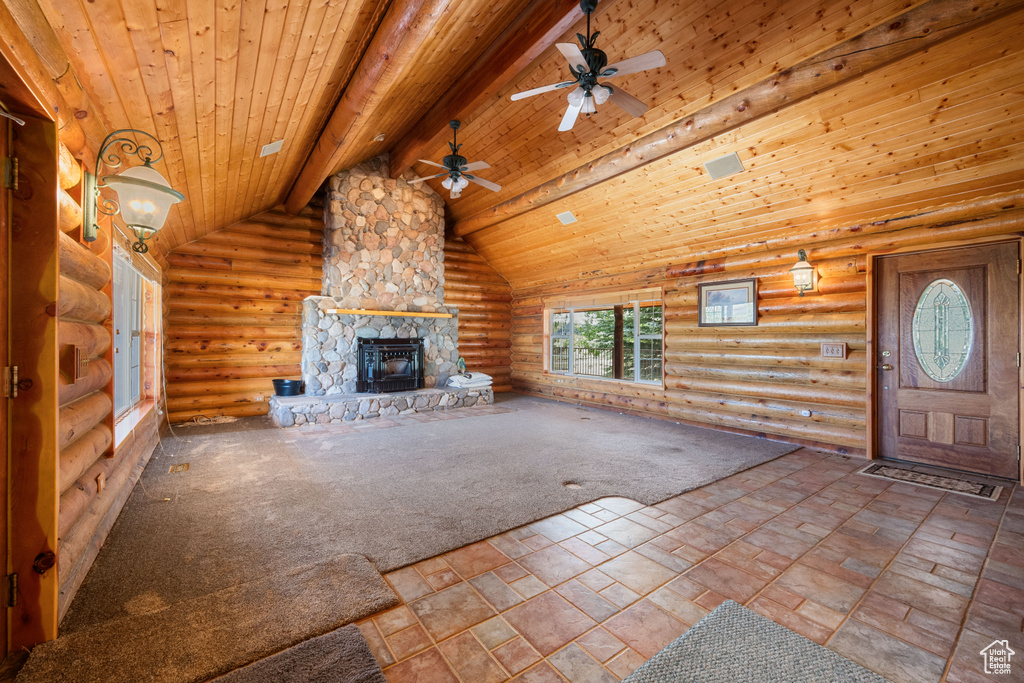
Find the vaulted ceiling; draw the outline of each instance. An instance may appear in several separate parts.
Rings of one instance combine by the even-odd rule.
[[[658,48],[666,55],[666,67],[619,78],[615,84],[651,106],[645,117],[633,118],[608,103],[564,134],[556,130],[567,101],[563,90],[512,103],[510,93],[566,79],[568,68],[553,42],[572,42],[585,23],[572,0],[199,0],[15,0],[21,4],[38,1],[105,129],[133,127],[157,133],[166,148],[165,176],[188,198],[175,208],[156,245],[161,253],[281,203],[304,203],[327,174],[383,152],[391,152],[393,174],[403,173],[415,158],[438,160],[447,152],[447,120],[459,117],[464,156],[492,165],[480,175],[504,186],[498,194],[471,185],[456,201],[447,199],[449,218],[479,252],[516,286],[690,260],[723,244],[742,245],[795,229],[876,219],[1019,188],[1024,176],[1020,105],[1024,95],[1024,60],[1016,37],[1024,26],[1024,2],[985,0],[974,5],[1003,12],[998,20],[948,32],[950,37],[777,109],[722,127],[719,132],[564,197],[535,189],[564,174],[587,175],[589,163],[629,152],[630,146],[743,93],[874,28],[900,30],[893,18],[916,8],[941,15],[958,0],[695,0],[601,0],[593,20],[610,62]],[[716,182],[709,179],[701,163],[737,151],[747,170]],[[262,145],[284,138],[282,152],[259,158]],[[580,221],[563,227],[554,214],[570,209]],[[510,207],[499,220],[482,220],[497,207]],[[414,162],[410,172],[428,176],[430,167]]]

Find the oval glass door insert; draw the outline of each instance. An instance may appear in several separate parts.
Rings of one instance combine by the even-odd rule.
[[[960,287],[948,279],[937,279],[927,286],[919,299],[913,316],[912,329],[915,352],[919,363],[926,374],[937,382],[949,382],[959,375],[965,367],[973,345],[973,317],[969,302]]]

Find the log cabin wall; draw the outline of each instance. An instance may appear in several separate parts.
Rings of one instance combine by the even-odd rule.
[[[512,380],[514,391],[747,433],[861,456],[868,447],[867,346],[868,253],[880,254],[997,239],[1019,240],[1024,231],[1024,194],[1002,194],[982,201],[830,231],[831,240],[814,233],[788,235],[786,241],[804,239],[818,278],[815,290],[799,298],[789,270],[797,258],[793,247],[746,249],[738,246],[709,260],[513,291]],[[543,370],[545,300],[574,292],[624,289],[661,286],[664,293],[664,384],[662,388],[550,374]],[[759,323],[751,327],[698,327],[698,283],[757,278]],[[849,351],[847,359],[821,359],[821,342],[846,342]]]
[[[81,199],[83,168],[63,141],[58,146],[58,205],[59,237],[58,344],[61,356],[61,373],[58,379],[59,510],[58,519],[58,616],[64,614],[158,442],[158,418],[154,404],[124,439],[114,446],[112,343],[112,243],[109,226],[100,228],[96,240],[85,245],[79,238],[82,219]],[[79,376],[75,377],[74,356],[76,352],[85,364]]]
[[[242,416],[266,414],[273,378],[300,379],[302,299],[321,292],[323,219],[320,210],[308,207],[295,217],[276,210],[265,212],[169,252],[164,291],[165,338],[164,349],[168,415],[171,422],[183,422],[201,416]]]
[[[459,309],[459,354],[465,359],[468,371],[492,375],[494,392],[507,392],[512,390],[511,377],[511,330],[512,326],[511,289],[507,281],[490,266],[462,239],[447,235],[445,243],[445,299],[447,304]]]

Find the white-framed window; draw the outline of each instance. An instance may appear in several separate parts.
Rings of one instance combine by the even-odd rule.
[[[141,401],[143,381],[144,277],[134,266],[115,251],[113,261],[114,389],[115,418],[121,416]]]
[[[546,366],[549,372],[574,376],[660,384],[663,378],[663,309],[660,289],[606,293],[557,301],[548,301],[545,306],[548,340],[546,351]]]

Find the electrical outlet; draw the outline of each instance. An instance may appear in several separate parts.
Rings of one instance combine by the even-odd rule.
[[[253,398],[255,402],[262,402],[265,400],[263,395],[257,395]]]
[[[849,356],[846,342],[839,342],[837,343],[821,343],[821,357],[826,358],[845,359]]]
[[[800,415],[804,417],[811,417],[812,414],[810,410],[800,410]]]

